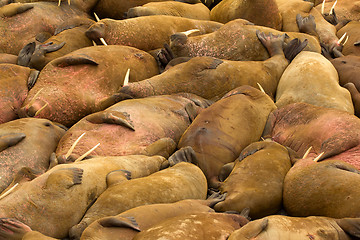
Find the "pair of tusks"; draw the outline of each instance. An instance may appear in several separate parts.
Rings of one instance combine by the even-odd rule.
[[[344,39],[347,34],[347,33],[346,31],[340,39],[339,39],[337,43],[340,45]],[[343,44],[342,45],[344,46],[348,40],[349,38],[349,36],[347,36]]]
[[[26,106],[29,107],[33,104],[36,98],[40,93],[43,89],[42,87],[34,96]],[[48,106],[48,103],[45,104],[45,105],[38,110],[37,111],[34,116],[35,118],[38,114],[39,116],[39,114],[44,108]]]
[[[61,4],[61,0],[59,0],[58,5],[59,7]],[[70,5],[70,1],[72,0],[68,0],[68,5]]]
[[[332,15],[336,4],[337,4],[337,0],[336,0],[331,9],[329,13],[329,15]],[[321,13],[323,15],[324,15],[325,1],[327,0],[324,0],[322,4]]]
[[[104,45],[108,46],[106,45],[108,45],[104,39],[105,38],[100,38],[100,40],[103,44]],[[97,22],[101,21],[100,20],[100,19],[94,11],[94,15]]]
[[[65,156],[65,160],[66,159],[70,156],[74,149],[77,144],[80,140],[86,133],[85,131],[84,133],[79,136],[79,137],[72,145]],[[96,145],[88,151],[75,160],[74,162],[78,162],[85,158],[87,156],[97,148],[100,144],[99,142],[97,145]]]
[[[323,151],[322,153],[320,153],[317,157],[312,160],[315,162],[316,162],[321,158],[324,153]],[[307,150],[302,158],[303,159],[305,159],[308,155],[310,151],[312,148],[312,146],[309,146],[311,147]]]

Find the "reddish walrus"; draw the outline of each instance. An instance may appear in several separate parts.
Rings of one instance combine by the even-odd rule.
[[[220,193],[226,193],[226,197],[224,201],[218,203],[213,207],[217,211],[241,211],[245,208],[249,208],[250,212],[249,217],[253,219],[261,218],[276,213],[281,210],[283,193],[283,184],[285,176],[291,167],[290,155],[288,149],[275,142],[262,141],[251,144],[242,151],[238,159],[235,161],[233,170],[224,182],[220,183]]]
[[[150,154],[145,150],[149,145],[153,145],[153,149],[166,149],[168,144],[175,146],[184,132],[196,116],[198,111],[206,106],[208,101],[194,95],[185,94],[157,96],[141,99],[131,99],[122,101],[103,111],[87,116],[74,125],[62,139],[56,151],[56,155],[64,162],[73,160],[87,151],[98,143],[101,144],[91,155],[114,156],[136,154]],[[79,141],[71,155],[67,154],[69,147],[86,131],[86,135]]]
[[[39,1],[46,2],[53,2],[58,3],[59,7],[61,5],[69,5],[74,6],[79,9],[85,12],[90,13],[90,11],[96,4],[99,0],[16,0],[16,2],[26,3],[37,2],[41,2]],[[12,1],[14,0],[11,0]]]
[[[130,71],[129,81],[139,81],[153,76],[159,73],[158,66],[155,59],[149,54],[145,52],[131,47],[123,46],[93,46],[80,49],[50,62],[40,73],[36,84],[30,91],[19,112],[19,117],[36,116],[46,118],[53,121],[58,122],[66,126],[71,126],[85,116],[94,112],[100,111],[110,106],[116,102],[116,92],[123,86],[124,78],[128,69],[142,69],[142,71]]]
[[[192,199],[181,200],[175,203],[153,204],[135,207],[115,216],[105,217],[95,221],[87,227],[81,236],[81,239],[86,240],[132,240],[135,235],[140,231],[144,231],[161,222],[171,218],[186,214],[191,214],[203,212],[215,212],[211,207],[218,202],[223,200],[223,196],[215,193],[206,200]]]
[[[68,232],[70,228],[79,222],[89,207],[100,195],[105,190],[108,185],[112,185],[114,181],[119,183],[127,178],[130,170],[133,177],[143,177],[158,171],[164,164],[166,159],[160,156],[156,156],[150,157],[138,155],[130,155],[132,156],[94,158],[69,164],[62,164],[58,165],[31,181],[24,182],[23,180],[16,178],[18,185],[14,182],[15,189],[7,195],[2,195],[0,202],[0,217],[15,218],[29,226],[32,229],[48,236],[58,238],[64,238],[68,236]]]
[[[186,199],[206,199],[207,191],[207,184],[205,176],[199,168],[193,164],[186,162],[181,162],[172,167],[160,171],[143,178],[133,179],[126,182],[119,182],[113,181],[104,192],[100,195],[96,201],[88,210],[79,224],[70,229],[69,234],[72,239],[79,239],[86,227],[96,220],[106,216],[113,216],[135,207],[148,204],[163,203],[171,203]]]
[[[48,32],[52,35],[57,27],[67,19],[75,17],[88,17],[87,14],[66,4],[59,7],[55,3],[39,2],[34,3],[14,3],[0,7],[0,33],[1,37],[0,44],[0,52],[17,55],[22,48],[39,34],[44,32]]]
[[[267,217],[250,222],[240,229],[233,232],[227,240],[246,240],[250,239],[255,240],[303,240],[307,239],[326,240],[348,240],[355,239],[352,237],[360,237],[360,233],[359,229],[360,225],[360,218],[349,218],[337,219],[313,216],[305,218],[300,218],[277,215]]]
[[[220,28],[223,24],[211,21],[190,19],[186,18],[171,16],[143,16],[140,17],[123,20],[103,19],[91,26],[86,33],[86,36],[100,44],[99,38],[103,38],[107,44],[114,45],[125,45],[134,47],[146,51],[154,50],[163,47],[164,43],[169,43],[170,36],[178,32],[182,32],[194,29],[198,29],[202,34],[213,32]]]
[[[285,146],[289,147],[301,156],[312,146],[311,153],[319,154],[325,152],[319,159],[333,159],[342,160],[360,169],[360,119],[353,115],[347,112],[335,109],[320,107],[305,103],[294,103],[273,111],[270,115],[263,133],[264,137],[270,137],[275,141]]]
[[[36,81],[39,74],[39,71],[24,67],[13,64],[0,64],[0,124],[13,120],[18,118],[17,112],[21,107],[28,94],[29,90],[33,87]]]
[[[158,239],[177,240],[181,239],[204,240],[215,240],[226,239],[234,231],[247,224],[249,220],[240,214],[222,213],[200,213],[188,214],[172,218],[162,222],[152,227],[137,234],[133,239],[136,240],[149,240]]]
[[[49,168],[49,160],[52,153],[55,150],[60,139],[65,133],[65,127],[45,119],[40,119],[28,118],[26,119],[20,119],[1,124],[0,129],[0,192],[2,192],[10,183],[16,173],[25,166],[33,169],[38,173],[43,173]]]
[[[213,188],[219,187],[220,182],[218,176],[223,165],[234,161],[245,147],[254,142],[260,140],[268,116],[276,107],[274,103],[269,96],[254,88],[249,86],[242,86],[231,91],[221,99],[208,108],[203,110],[195,119],[180,139],[178,146],[180,150],[168,160],[173,164],[178,161],[177,157],[182,156],[183,152],[191,152],[193,156],[192,162],[200,167],[207,178],[209,186]]]

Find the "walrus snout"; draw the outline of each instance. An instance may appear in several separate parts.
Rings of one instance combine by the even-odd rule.
[[[105,29],[106,27],[104,23],[100,22],[93,24],[85,33],[85,34],[89,39],[94,40],[98,40],[100,38],[104,38],[105,33]]]
[[[40,99],[39,99],[35,101],[30,105],[26,105],[23,107],[18,111],[18,115],[20,118],[31,117],[35,117],[39,115],[40,113],[44,111],[44,110],[48,105],[48,103]]]
[[[141,16],[138,14],[139,8],[140,7],[133,7],[135,8],[131,8],[127,11],[129,12],[124,13],[126,14],[126,18],[133,18]]]

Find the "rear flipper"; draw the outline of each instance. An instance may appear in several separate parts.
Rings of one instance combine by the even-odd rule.
[[[135,131],[135,129],[132,123],[128,114],[124,112],[110,111],[104,111],[96,113],[95,113],[86,117],[86,120],[92,123],[97,124],[101,124],[105,123],[110,124],[115,124],[123,126],[133,131]]]
[[[187,147],[184,147],[175,152],[174,154],[170,156],[168,160],[170,164],[170,166],[173,166],[181,162],[188,162],[195,163],[197,162],[196,158],[196,154],[194,150],[189,146],[185,146]]]
[[[19,221],[15,219],[9,218],[0,218],[0,239],[15,240],[21,240],[26,233],[32,231],[30,227]]]
[[[177,145],[173,139],[169,138],[161,138],[150,145],[146,147],[145,152],[144,150],[144,155],[151,156],[158,155],[162,156],[167,159],[175,150]]]
[[[358,90],[354,84],[350,82],[346,84],[345,83],[344,87],[349,90],[349,91],[351,95],[352,101],[354,106],[355,114],[357,117],[360,117],[360,94]]]
[[[297,24],[300,32],[309,34],[310,35],[317,37],[318,40],[319,38],[319,37],[316,31],[316,25],[314,16],[310,14],[309,16],[304,18],[299,14],[297,14],[296,19]]]
[[[360,218],[345,218],[341,219],[337,219],[335,220],[340,227],[348,234],[355,237],[360,238]]]
[[[27,136],[23,133],[9,133],[11,134],[7,134],[0,136],[0,152],[10,147],[15,145],[24,139]]]
[[[139,232],[141,231],[134,217],[121,217],[121,219],[120,219],[117,217],[106,217],[99,220],[99,224],[104,227],[112,227],[125,228],[129,228]]]
[[[174,59],[174,55],[173,52],[170,47],[167,43],[165,43],[163,48],[157,53],[156,59],[158,63],[160,71],[161,72],[163,72],[165,68],[170,61]]]
[[[283,46],[285,38],[285,34],[281,35],[273,35],[272,33],[266,34],[257,30],[256,33],[257,36],[261,42],[265,47],[269,53],[271,55],[269,56],[282,55],[283,53]]]
[[[295,38],[288,43],[284,49],[284,53],[286,58],[287,59],[291,62],[297,55],[299,53],[307,46],[308,42],[308,40],[306,39],[302,42],[297,38]]]

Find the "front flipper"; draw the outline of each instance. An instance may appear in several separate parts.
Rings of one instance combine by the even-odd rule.
[[[280,55],[283,54],[283,46],[285,38],[285,34],[279,35],[273,35],[272,33],[266,34],[257,30],[256,33],[257,37],[267,50],[270,56]]]
[[[30,90],[35,84],[38,78],[40,71],[32,69],[29,75],[27,83],[28,90]]]
[[[319,38],[319,37],[316,31],[316,25],[314,16],[310,14],[309,16],[304,18],[299,14],[297,14],[296,19],[297,24],[300,32],[309,34],[310,35],[317,37],[318,40]]]
[[[337,219],[335,220],[340,227],[348,234],[355,237],[360,238],[360,218],[345,218],[341,219]]]
[[[233,169],[235,165],[235,162],[232,162],[228,163],[222,166],[222,168],[220,170],[219,175],[218,177],[220,182],[224,182],[227,177],[229,176]]]
[[[256,142],[251,144],[244,149],[243,149],[238,158],[237,161],[241,162],[242,160],[251,155],[252,155],[257,152],[261,150],[266,148],[269,143],[264,141],[260,141],[262,142]]]
[[[19,14],[23,13],[33,8],[33,6],[34,5],[30,4],[14,3],[12,4],[6,5],[2,7],[1,6],[0,13],[0,17],[11,17],[16,15]]]
[[[167,159],[175,150],[177,145],[173,139],[169,138],[162,138],[147,146],[146,149],[144,151],[144,155],[151,156],[158,155],[162,156]]]
[[[24,139],[27,136],[23,133],[9,133],[11,134],[7,134],[0,136],[0,152],[10,147],[15,145]]]
[[[352,100],[354,106],[355,114],[358,117],[360,117],[360,94],[356,87],[353,83],[349,82],[350,83],[347,83],[343,86],[350,92]]]
[[[284,50],[285,57],[291,62],[297,55],[299,53],[307,46],[308,42],[308,41],[306,38],[302,43],[298,38],[294,38],[296,39],[291,40],[287,45]]]
[[[118,92],[120,93],[116,93],[111,96],[104,99],[99,102],[96,107],[97,111],[102,111],[111,106],[121,101],[129,99],[133,99],[133,97],[125,93],[122,93]]]
[[[21,240],[26,233],[32,231],[30,227],[19,221],[15,219],[11,218],[0,218],[0,237],[1,239],[14,240]]]
[[[321,148],[319,152],[324,152],[324,154],[320,157],[319,161],[328,158],[332,157],[357,146],[358,146],[359,142],[358,139],[349,137],[348,134],[343,133],[339,133],[334,135],[326,140],[321,144]]]
[[[187,146],[180,149],[170,156],[168,160],[170,164],[170,166],[173,166],[181,162],[186,162],[195,163],[197,162],[196,158],[196,154],[194,150],[189,146]]]
[[[53,186],[62,186],[67,189],[71,188],[72,186],[77,185],[82,183],[83,169],[77,168],[63,168],[65,169],[60,169],[55,171],[49,175],[45,185],[45,189],[50,188]]]
[[[116,184],[120,183],[124,181],[131,180],[131,172],[126,170],[116,170],[107,174],[106,179],[107,187],[109,187]]]
[[[135,129],[133,125],[129,120],[130,120],[128,114],[124,112],[125,113],[114,111],[104,111],[96,113],[95,113],[87,117],[86,116],[86,120],[92,123],[97,124],[107,123],[108,124],[116,124],[122,126],[123,126],[132,130],[135,131]]]
[[[67,56],[55,59],[54,61],[53,59],[53,65],[60,67],[65,67],[75,65],[87,64],[96,66],[99,65],[94,59],[89,56],[88,56],[85,54],[80,54],[76,56]]]
[[[104,227],[112,227],[125,228],[129,228],[139,232],[141,231],[134,217],[121,217],[121,219],[120,219],[117,217],[106,217],[99,220],[99,224]]]
[[[257,236],[267,228],[268,224],[268,218],[263,218],[262,220],[260,219],[255,222],[250,222],[243,227],[236,231],[236,233],[239,232],[236,235],[237,238],[235,239],[256,239]],[[234,239],[230,237],[229,239]]]
[[[29,43],[21,49],[18,55],[17,64],[21,66],[25,66],[25,67],[29,66],[30,61],[32,56],[34,52],[36,47],[36,43],[35,42],[31,42]]]

